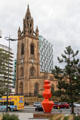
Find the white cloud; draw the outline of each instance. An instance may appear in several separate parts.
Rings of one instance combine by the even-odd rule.
[[[65,47],[65,46],[70,45],[75,49],[73,50],[79,49],[80,51],[80,0],[43,0],[22,0],[13,0],[15,1],[9,0],[1,0],[0,3],[0,29],[3,31],[4,35],[4,36],[8,36],[10,34],[11,36],[16,38],[17,36],[17,30],[20,25],[22,29],[23,20],[27,8],[27,4],[31,5],[30,6],[31,13],[33,18],[34,18],[34,23],[35,27],[37,24],[39,27],[40,34],[42,35],[52,43],[54,47],[54,64],[56,64],[56,57],[60,55],[63,51]]]

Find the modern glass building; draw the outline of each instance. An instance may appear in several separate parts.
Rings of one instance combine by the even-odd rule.
[[[40,71],[43,72],[51,72],[51,71],[53,68],[53,46],[49,41],[48,43],[48,39],[47,41],[43,36],[39,36],[39,45],[40,59]]]
[[[9,60],[6,60],[6,56],[2,56],[1,61],[3,58],[4,57],[5,57],[2,63],[3,64],[5,65],[6,69],[3,69],[3,67],[1,68],[0,66],[0,71],[4,71],[2,72],[0,72],[0,81],[1,79],[3,83],[5,81],[4,87],[5,86],[6,87],[8,81],[8,86],[12,93],[13,83],[13,53],[11,48],[9,49],[10,48],[4,45],[0,44],[0,50],[3,52],[1,53],[6,53],[6,55],[9,55]]]

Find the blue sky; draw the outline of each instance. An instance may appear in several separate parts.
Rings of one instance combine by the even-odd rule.
[[[25,15],[27,7],[28,3],[29,4],[31,12],[31,14],[34,20],[34,26],[35,28],[38,24],[40,35],[44,36],[47,40],[53,44],[53,48],[54,52],[53,54],[54,58],[54,65],[56,65],[58,64],[57,60],[57,56],[60,56],[61,52],[62,53],[66,46],[71,45],[74,50],[80,50],[80,0],[13,0],[0,0],[0,29],[2,32],[3,37],[5,36],[9,36],[9,35],[13,38],[17,38],[17,31],[19,26],[20,26],[22,30],[23,20],[23,19]],[[16,43],[11,43],[12,50],[13,49],[16,53]],[[1,39],[0,42],[0,44],[7,44],[8,46],[8,43]],[[80,54],[79,52],[79,56],[80,58]]]

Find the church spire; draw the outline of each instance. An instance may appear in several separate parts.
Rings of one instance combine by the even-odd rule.
[[[34,37],[38,38],[39,32],[38,27],[37,27],[35,32],[34,30],[34,22],[30,12],[29,5],[27,7],[27,11],[24,19],[23,20],[23,32],[24,36],[28,35],[31,36],[36,36]],[[36,33],[36,34],[35,35],[35,33]]]
[[[30,17],[31,19],[31,12],[30,14],[29,4],[27,7],[27,10],[25,18],[29,19]]]

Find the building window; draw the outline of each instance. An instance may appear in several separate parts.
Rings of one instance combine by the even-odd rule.
[[[31,44],[30,49],[31,54],[34,55],[34,44]]]
[[[39,90],[39,84],[37,83],[35,83],[34,88],[34,96],[37,96],[39,93],[38,94]]]
[[[23,94],[23,82],[20,82],[20,94]]]
[[[29,34],[31,34],[31,32],[33,31],[29,30]]]
[[[24,44],[22,42],[21,47],[21,55],[24,55]]]
[[[24,76],[24,70],[22,66],[21,69],[21,76]]]
[[[30,76],[34,76],[35,74],[35,69],[36,68],[32,67],[30,69]]]

